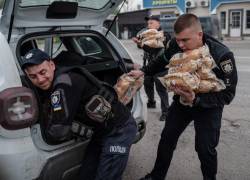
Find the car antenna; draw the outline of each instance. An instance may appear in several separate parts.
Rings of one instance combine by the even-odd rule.
[[[105,38],[110,31],[113,25],[117,18],[119,13],[121,10],[121,9],[125,3],[127,1],[125,0],[124,0],[118,11],[115,16],[107,31],[105,35]],[[112,4],[111,8],[113,6],[113,2]]]
[[[16,1],[14,0],[13,3],[13,7],[10,20],[10,25],[8,35],[8,37],[7,40],[9,44],[11,36],[12,32],[12,29],[14,20],[14,16],[15,4]]]

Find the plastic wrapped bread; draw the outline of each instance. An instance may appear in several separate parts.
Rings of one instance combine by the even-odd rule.
[[[201,59],[204,63],[212,63],[212,65],[214,65],[213,61],[210,57],[210,55],[208,47],[204,45],[200,48],[184,52],[185,53],[178,53],[173,56],[170,60],[168,67],[177,66],[183,64],[188,63],[191,61],[189,60],[197,61],[197,63],[200,63]],[[203,59],[204,58],[206,59]]]
[[[191,51],[187,53],[178,53],[173,56],[170,60],[168,67],[177,66],[182,64],[189,63],[191,59],[192,60],[194,61],[196,60],[200,60],[200,59],[202,56],[201,52],[197,49],[196,49],[191,52]]]
[[[145,31],[140,34],[138,38],[139,38],[140,42],[140,46],[143,47],[145,45],[146,45],[152,48],[163,48],[164,46],[163,42],[164,42],[165,39],[163,31],[159,31],[155,29],[149,29]]]
[[[126,74],[123,74],[118,80],[114,87],[117,93],[119,101],[126,105],[127,104],[131,101],[136,92],[143,84],[143,79],[142,77],[138,79],[133,78],[133,77]]]
[[[164,41],[161,41],[153,39],[154,40],[149,40],[144,42],[143,45],[146,45],[152,48],[163,48],[164,47],[163,42]]]
[[[197,71],[198,67],[199,67],[199,63],[195,62],[194,60],[190,60],[190,62],[188,63],[184,63],[177,66],[174,66],[170,67],[168,73],[169,71],[169,74],[184,72],[189,72],[191,73]]]
[[[164,76],[165,77],[159,78],[164,86],[171,90],[171,86],[177,83],[179,87],[187,88],[194,91],[196,93],[218,92],[226,88],[224,82],[216,77],[215,73],[211,70],[216,66],[215,62],[210,54],[208,47],[205,45],[200,48],[190,51],[183,53],[177,53],[170,59],[170,63],[166,66],[169,68],[169,74]]]
[[[196,91],[195,89],[195,93],[203,93],[214,92],[218,92],[226,88],[223,82],[223,81],[216,79],[211,79],[207,80],[201,80],[199,84],[199,87]]]
[[[201,65],[203,68],[207,68],[211,70],[212,69],[215,67],[216,67],[216,65],[212,57],[210,56],[206,56],[200,59],[201,63]]]
[[[175,86],[182,87],[182,89],[189,90],[193,90],[193,91],[199,88],[200,79],[199,78],[196,74],[191,73],[187,72],[183,72],[185,73],[177,73],[169,74],[163,77],[160,77],[159,79],[166,88],[168,88],[174,85]]]
[[[203,66],[197,70],[198,76],[199,74],[200,79],[205,80],[210,80],[208,79],[213,80],[217,79],[216,75],[210,71],[212,70]]]

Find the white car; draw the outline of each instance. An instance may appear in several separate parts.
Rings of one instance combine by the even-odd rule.
[[[19,65],[20,60],[25,53],[34,48],[38,48],[47,52],[59,66],[71,66],[75,65],[85,67],[94,75],[98,78],[111,84],[115,84],[119,76],[124,73],[128,72],[126,64],[132,62],[132,58],[124,47],[116,37],[110,32],[105,35],[108,30],[102,27],[105,18],[115,10],[123,0],[66,0],[62,1],[46,0],[9,0],[5,2],[0,24],[0,120],[0,180],[63,180],[76,179],[81,163],[84,152],[91,136],[92,131],[79,120],[75,120],[72,126],[72,130],[75,134],[75,138],[67,142],[59,144],[50,144],[48,140],[44,137],[44,128],[46,120],[43,116],[41,105],[35,89],[24,74]],[[142,138],[146,129],[145,106],[138,91],[131,103],[128,105],[138,125],[138,132],[135,141],[136,142]]]

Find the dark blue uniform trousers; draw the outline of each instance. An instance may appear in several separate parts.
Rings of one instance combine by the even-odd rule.
[[[136,132],[137,132],[137,128],[135,120],[131,116],[128,121],[120,127],[114,128],[111,132],[104,136],[95,138],[95,135],[90,142],[85,153],[82,165],[80,175],[81,180],[121,180],[123,172],[126,166],[128,159],[130,148],[135,138]]]
[[[161,77],[167,74],[167,71],[162,71],[164,72],[157,73],[156,75],[152,76],[145,76],[144,79],[144,89],[146,94],[148,98],[148,101],[153,101],[155,100],[154,91],[154,85],[155,83],[156,90],[160,98],[161,102],[161,110],[164,115],[164,113],[167,114],[168,112],[169,103],[168,98],[168,94],[166,89],[162,84],[158,78],[159,77]]]
[[[201,163],[201,168],[203,176],[209,179],[213,180],[216,178],[217,168],[217,153],[215,148],[218,145],[220,133],[221,122],[223,107],[210,108],[192,107],[181,105],[178,101],[174,101],[169,109],[169,115],[168,119],[165,123],[165,126],[162,132],[160,141],[158,146],[157,157],[154,167],[151,173],[152,177],[154,177],[154,180],[164,180],[168,170],[179,137],[191,121],[194,120],[195,136],[195,150],[197,151],[199,159]]]

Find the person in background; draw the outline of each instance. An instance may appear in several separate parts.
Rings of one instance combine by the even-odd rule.
[[[224,106],[230,104],[235,96],[237,83],[238,79],[235,61],[233,53],[225,45],[208,35],[203,33],[200,21],[194,14],[184,14],[179,16],[174,25],[175,38],[170,41],[168,49],[154,61],[150,62],[147,66],[144,66],[141,70],[131,71],[130,74],[135,77],[139,77],[143,75],[153,75],[163,70],[173,55],[177,53],[190,51],[198,48],[207,45],[210,53],[214,60],[217,66],[211,70],[216,74],[216,76],[223,81],[226,86],[224,90],[217,92],[200,93],[196,94],[192,91],[183,89],[177,86],[173,86],[172,89],[175,94],[173,98],[173,101],[169,109],[168,119],[165,124],[158,147],[157,156],[153,169],[150,173],[140,180],[164,180],[167,174],[179,137],[192,120],[194,122],[195,136],[195,149],[198,155],[201,165],[201,169],[203,176],[203,180],[216,180],[217,168],[217,153],[216,148],[219,142],[222,115]],[[187,103],[192,105],[189,106],[181,104],[180,97],[184,98]]]
[[[144,80],[144,88],[148,99],[147,106],[149,108],[156,108],[156,103],[155,99],[154,86],[155,84],[156,90],[160,98],[161,104],[161,115],[159,120],[161,121],[165,121],[167,119],[169,106],[168,95],[166,88],[163,86],[158,78],[167,74],[167,70],[165,69],[160,72],[154,75],[145,75]],[[164,52],[164,48],[153,48],[146,45],[142,47],[140,47],[140,40],[134,36],[133,40],[138,46],[138,47],[143,49],[144,50],[143,61],[143,67],[147,65],[151,62],[155,60],[157,56]],[[147,22],[147,29],[155,29],[159,31],[161,31],[160,20],[157,16],[152,16],[144,18]],[[170,35],[169,37],[168,33],[164,33],[165,39],[164,44],[166,44],[170,39]]]

